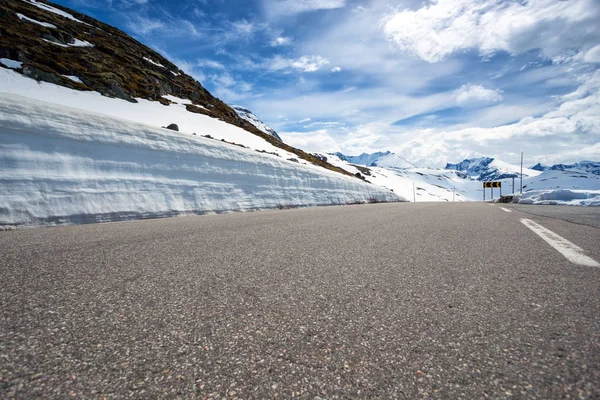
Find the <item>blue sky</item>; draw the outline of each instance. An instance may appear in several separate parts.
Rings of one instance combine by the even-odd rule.
[[[522,150],[531,162],[567,162],[600,158],[600,33],[600,3],[596,0],[533,0],[527,1],[473,0],[399,1],[368,0],[254,0],[244,1],[212,0],[61,0],[57,2],[118,27],[165,56],[201,82],[210,92],[228,103],[245,106],[280,133],[284,141],[309,151],[341,151],[347,154],[391,150],[421,166],[436,166],[484,155],[516,163]]]

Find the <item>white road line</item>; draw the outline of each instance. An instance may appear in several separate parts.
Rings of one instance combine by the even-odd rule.
[[[512,210],[502,207],[500,207],[502,210],[509,213],[513,211]]]
[[[490,206],[494,206],[494,204],[489,204]]]
[[[571,262],[579,265],[596,267],[600,267],[600,263],[585,255],[583,249],[570,242],[564,238],[529,219],[521,219],[520,221],[527,227],[542,238],[545,241],[558,251]]]

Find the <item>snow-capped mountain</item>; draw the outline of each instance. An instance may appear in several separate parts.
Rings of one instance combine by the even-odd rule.
[[[494,181],[503,179],[520,177],[520,166],[513,165],[490,157],[478,158],[466,159],[461,162],[456,164],[448,163],[444,169],[453,170],[464,172],[478,181]],[[523,168],[523,177],[530,177],[540,175],[540,171],[527,168]]]
[[[588,172],[596,175],[600,175],[600,162],[597,162],[585,160],[580,162],[572,164],[556,164],[552,166],[542,165],[544,164],[539,163],[530,168],[537,171],[556,170],[562,171],[573,170],[579,170]]]
[[[331,154],[352,164],[370,167],[371,166],[377,166],[389,168],[396,168],[400,169],[409,168],[415,168],[416,166],[404,158],[396,154],[389,151],[384,152],[364,153],[358,156],[349,156],[338,152]]]
[[[254,114],[248,109],[241,106],[236,105],[232,105],[231,108],[243,119],[249,122],[257,128],[263,132],[272,136],[281,141],[282,140],[275,130],[274,130],[263,122]]]

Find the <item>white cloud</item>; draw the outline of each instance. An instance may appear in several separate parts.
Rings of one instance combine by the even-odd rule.
[[[232,25],[238,34],[248,35],[252,33],[253,32],[255,28],[254,24],[251,23],[245,20],[238,20],[240,21],[233,22]]]
[[[415,54],[422,59],[429,62],[439,62],[451,54],[476,48],[483,56],[488,56],[498,51],[507,51],[513,55],[540,48],[544,55],[551,58],[561,55],[574,47],[586,47],[586,41],[593,40],[597,43],[600,32],[597,28],[597,22],[600,18],[600,3],[596,0],[574,0],[568,1],[546,0],[525,1],[515,0],[500,1],[494,0],[432,0],[418,10],[406,10],[398,12],[384,21],[384,34],[401,49]]]
[[[589,149],[597,148],[600,142],[600,103],[600,71],[596,71],[582,78],[582,83],[578,89],[562,97],[562,104],[553,110],[539,117],[526,117],[515,123],[489,128],[475,127],[451,131],[419,130],[406,134],[414,139],[401,144],[401,136],[394,138],[398,145],[395,149],[412,160],[427,165],[442,165],[448,161],[453,161],[449,157],[457,158],[457,154],[497,156],[501,159],[505,155],[523,150],[534,159],[542,157],[552,161],[571,162],[590,157]]]
[[[590,63],[600,63],[600,45],[597,45],[586,52],[583,58],[584,61]]]
[[[329,63],[328,59],[322,56],[317,55],[303,56],[296,58],[287,58],[280,55],[276,55],[270,58],[253,60],[249,58],[239,58],[237,65],[241,70],[263,70],[276,71],[296,69],[305,72],[313,72],[317,71]]]
[[[319,121],[317,122],[313,122],[307,125],[306,125],[302,127],[306,129],[311,128],[317,126],[326,126],[331,127],[336,126],[340,126],[347,125],[343,122],[335,121]]]
[[[326,129],[309,132],[279,132],[279,134],[285,143],[286,143],[309,152],[335,152],[341,150],[336,140],[330,135]]]
[[[298,121],[298,123],[305,123],[311,121],[311,118],[305,118],[303,119]]]
[[[342,69],[339,67],[335,67],[330,71],[335,72],[340,72]]]
[[[141,35],[147,35],[157,30],[162,30],[167,26],[161,21],[156,19],[148,18],[137,15],[129,20],[127,24],[128,28],[133,31],[134,34]]]
[[[456,92],[456,100],[458,104],[462,106],[479,105],[494,103],[502,101],[503,97],[500,90],[495,90],[487,89],[480,85],[474,85],[468,84],[460,87]]]
[[[271,42],[271,46],[275,47],[282,46],[290,45],[292,42],[293,41],[292,38],[288,37],[277,37]]]
[[[271,16],[291,15],[311,11],[331,9],[341,8],[345,6],[346,2],[345,0],[265,0],[264,4],[264,8],[267,14]]]
[[[195,66],[203,68],[218,69],[222,70],[226,68],[225,67],[222,63],[212,60],[206,59],[200,59],[193,65]]]
[[[304,72],[314,72],[319,70],[323,66],[330,63],[327,59],[321,56],[316,56],[303,56],[295,60],[289,60],[290,64],[289,65],[293,68],[300,70]]]

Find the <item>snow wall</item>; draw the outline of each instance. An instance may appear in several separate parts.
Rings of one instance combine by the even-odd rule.
[[[182,214],[266,209],[282,207],[331,205],[374,201],[399,201],[404,200],[390,191],[313,165],[303,165],[271,155],[206,138],[153,127],[100,114],[87,112],[0,92],[0,227],[65,223],[83,223],[169,216]]]

